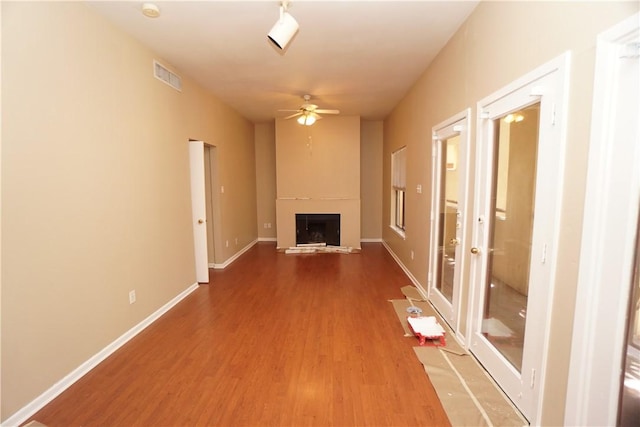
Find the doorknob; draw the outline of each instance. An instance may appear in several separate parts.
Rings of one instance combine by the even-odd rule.
[[[202,219],[198,219],[198,224],[203,224],[204,222],[204,220]]]
[[[470,250],[471,253],[475,255],[475,254],[479,254],[480,250],[476,247],[472,247]]]

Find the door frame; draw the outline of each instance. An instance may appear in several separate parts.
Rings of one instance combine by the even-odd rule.
[[[616,425],[620,392],[620,373],[624,349],[626,325],[636,234],[630,231],[636,229],[640,199],[640,131],[638,127],[639,117],[624,124],[620,125],[617,107],[619,93],[629,95],[628,88],[621,89],[619,83],[620,57],[626,44],[640,42],[640,13],[637,13],[597,36],[592,118],[580,261],[565,412],[565,425]],[[620,138],[618,128],[627,132]]]
[[[544,207],[544,215],[537,216],[534,226],[545,231],[541,234],[534,231],[534,239],[531,251],[531,266],[538,260],[538,266],[529,273],[537,275],[536,286],[530,286],[527,307],[527,319],[535,319],[540,328],[526,330],[523,356],[522,371],[518,372],[482,334],[482,326],[486,273],[485,244],[488,240],[488,223],[485,219],[489,204],[488,195],[476,188],[474,195],[473,246],[481,251],[470,259],[470,283],[469,304],[471,324],[468,346],[470,350],[485,367],[532,425],[539,424],[541,417],[541,397],[544,387],[549,345],[549,331],[551,327],[551,310],[555,285],[559,240],[566,144],[566,117],[568,98],[570,53],[566,52],[478,102],[477,107],[476,184],[489,189],[492,177],[486,166],[492,163],[492,127],[489,123],[511,108],[515,110],[537,102],[541,102],[538,158],[545,160],[547,164],[538,163],[536,175],[536,189],[551,189],[548,197],[541,201],[538,190],[536,196],[536,210]],[[513,106],[508,97],[514,94],[524,100],[524,92],[531,101]]]
[[[432,153],[431,166],[432,176],[430,226],[430,250],[429,269],[427,281],[427,294],[429,299],[455,333],[460,343],[467,342],[461,329],[461,296],[465,294],[462,289],[464,282],[464,274],[466,263],[466,254],[468,229],[467,224],[470,194],[470,165],[471,133],[470,124],[471,111],[469,107],[463,111],[432,127]],[[458,207],[460,226],[460,241],[456,249],[456,262],[452,300],[451,304],[435,287],[436,276],[438,257],[438,230],[440,225],[438,208],[439,206],[441,181],[440,158],[442,154],[438,148],[438,143],[455,136],[460,136],[460,149],[458,154],[459,182],[463,187],[462,194],[459,194]]]

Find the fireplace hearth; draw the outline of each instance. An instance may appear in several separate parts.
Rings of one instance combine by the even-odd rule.
[[[327,214],[305,213],[303,214],[296,214],[296,245],[315,244],[325,244],[329,246],[340,246],[340,214]]]

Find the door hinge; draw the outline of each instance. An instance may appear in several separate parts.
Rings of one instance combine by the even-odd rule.
[[[533,389],[535,385],[535,382],[536,370],[534,369],[531,370],[531,375],[530,388]]]
[[[490,117],[490,113],[486,111],[482,111],[479,113],[479,117],[482,119],[489,119]]]

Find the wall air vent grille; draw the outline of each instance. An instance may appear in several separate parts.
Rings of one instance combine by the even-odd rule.
[[[154,76],[158,79],[164,82],[180,92],[182,89],[182,85],[181,78],[177,75],[169,70],[164,66],[158,62],[154,60]]]

